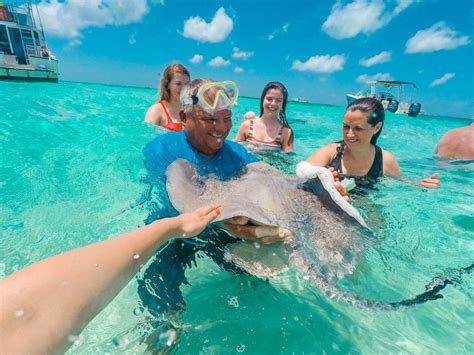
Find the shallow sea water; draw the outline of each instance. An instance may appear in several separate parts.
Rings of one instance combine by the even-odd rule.
[[[0,82],[2,113],[0,120],[0,254],[0,278],[47,256],[111,237],[142,225],[148,213],[147,204],[139,203],[147,188],[141,180],[145,175],[141,151],[144,145],[162,131],[142,123],[144,112],[155,99],[155,90],[147,89],[64,82],[57,84]],[[179,328],[179,339],[172,351],[179,353],[365,353],[473,353],[473,275],[465,274],[441,292],[444,298],[399,311],[367,311],[326,297],[293,269],[269,281],[225,272],[203,254],[186,274],[191,285],[183,285],[182,289],[188,308],[173,322]],[[441,173],[442,189],[428,191],[393,180],[383,180],[378,189],[367,196],[354,198],[354,203],[362,212],[375,233],[377,243],[369,250],[354,272],[339,283],[346,291],[372,299],[394,301],[411,297],[423,291],[435,276],[449,274],[449,269],[469,266],[473,261],[474,223],[474,163],[449,165],[431,158],[435,144],[447,130],[467,125],[471,120],[424,116],[413,118],[388,113],[385,125],[379,144],[397,157],[405,175],[414,182],[437,171]],[[69,353],[143,353],[147,347],[143,340],[150,332],[149,315],[141,310],[134,278],[119,295],[80,335]],[[296,154],[286,156],[261,156],[265,160],[291,174],[297,161],[304,159],[320,146],[340,138],[343,107],[312,104],[288,103],[287,114],[295,133]],[[258,111],[258,99],[242,98],[234,112],[234,126],[229,137],[234,138],[245,111]],[[158,341],[164,342],[172,336],[165,332]]]

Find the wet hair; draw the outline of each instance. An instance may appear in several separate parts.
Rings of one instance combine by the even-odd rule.
[[[352,102],[347,106],[346,111],[350,111],[352,112],[356,111],[360,111],[367,114],[368,119],[368,123],[374,127],[377,123],[381,122],[382,123],[381,127],[378,132],[373,135],[370,142],[371,144],[375,145],[377,140],[380,135],[382,131],[383,126],[385,117],[385,112],[384,108],[382,104],[378,99],[370,97],[364,97]]]
[[[270,89],[276,89],[281,91],[283,96],[283,101],[282,108],[278,115],[278,119],[281,124],[285,127],[290,129],[291,133],[290,134],[289,141],[290,145],[294,140],[293,131],[288,122],[286,118],[286,106],[288,98],[288,93],[286,88],[283,84],[279,82],[274,81],[266,84],[262,92],[260,102],[260,116],[262,116],[264,111],[263,106],[263,102],[265,97],[267,93]]]
[[[189,82],[185,85],[183,87],[180,94],[180,99],[181,105],[183,109],[186,113],[190,111],[190,109],[195,105],[187,103],[182,102],[194,95],[196,95],[199,89],[202,85],[206,83],[215,82],[215,80],[202,78],[200,79],[196,79]]]
[[[169,102],[170,94],[169,85],[175,74],[180,74],[185,75],[189,78],[191,78],[188,70],[182,65],[178,63],[174,63],[167,66],[164,71],[160,83],[159,91],[160,95],[160,101],[164,100]]]

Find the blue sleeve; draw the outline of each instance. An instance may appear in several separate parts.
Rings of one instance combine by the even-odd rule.
[[[156,178],[164,178],[167,167],[171,164],[172,160],[172,156],[169,151],[166,145],[164,144],[163,139],[155,139],[146,145],[143,150],[144,158],[144,165],[147,170],[148,174]]]
[[[144,165],[147,171],[145,181],[150,187],[152,192],[151,210],[146,220],[146,225],[154,221],[154,220],[166,217],[176,216],[179,214],[172,205],[166,190],[166,179],[165,172],[167,168],[172,162],[174,158],[173,154],[169,150],[163,139],[158,138],[147,144],[143,150],[144,158]]]

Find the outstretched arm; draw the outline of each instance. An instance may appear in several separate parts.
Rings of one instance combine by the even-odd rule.
[[[71,345],[67,340],[69,335],[78,335],[89,321],[109,303],[149,259],[164,242],[177,237],[190,237],[199,233],[219,214],[218,205],[214,204],[199,209],[191,213],[186,213],[176,217],[159,220],[139,229],[108,240],[48,258],[25,268],[7,277],[0,281],[0,328],[2,352],[7,354],[20,353],[50,353],[63,352]]]
[[[396,159],[392,154],[387,151],[383,150],[384,176],[387,176],[401,180],[410,184],[414,184],[409,179],[401,175],[401,170],[398,163]],[[430,188],[439,188],[441,185],[439,179],[439,173],[434,173],[428,178],[423,179],[419,182],[415,183],[417,185],[421,187]]]

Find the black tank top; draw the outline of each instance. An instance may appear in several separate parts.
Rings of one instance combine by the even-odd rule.
[[[357,187],[366,187],[373,188],[375,183],[379,177],[383,177],[383,159],[382,150],[379,146],[375,145],[375,153],[374,160],[371,167],[365,176],[356,176],[346,175],[342,173],[342,159],[345,148],[345,144],[344,141],[340,141],[337,150],[337,154],[329,164],[328,167],[333,167],[338,173],[339,178],[342,180],[346,178],[354,178]]]

